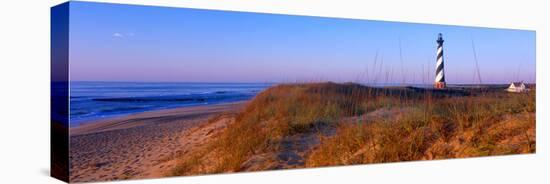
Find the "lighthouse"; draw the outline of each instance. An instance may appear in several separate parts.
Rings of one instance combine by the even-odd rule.
[[[437,47],[436,74],[434,86],[437,89],[442,89],[446,87],[444,71],[444,67],[443,48],[443,44],[444,40],[442,38],[442,34],[440,33],[439,32],[437,41],[436,41],[438,45]]]

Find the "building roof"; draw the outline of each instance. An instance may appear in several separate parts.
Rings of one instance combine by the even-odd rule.
[[[523,83],[524,82],[512,82],[512,85],[516,87],[520,87]]]

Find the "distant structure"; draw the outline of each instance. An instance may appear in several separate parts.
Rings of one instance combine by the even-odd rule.
[[[444,71],[444,67],[443,48],[443,44],[444,40],[442,39],[442,35],[440,32],[438,35],[438,38],[436,42],[438,43],[437,52],[437,53],[436,74],[434,88],[439,89],[444,89],[446,86]]]
[[[524,92],[527,90],[525,84],[522,82],[512,82],[508,88],[506,90],[509,92],[519,93]]]

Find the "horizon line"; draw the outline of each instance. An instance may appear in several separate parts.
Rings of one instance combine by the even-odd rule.
[[[323,83],[327,82],[338,83],[352,83],[361,84],[390,85],[404,86],[409,85],[432,85],[432,83],[401,83],[397,82],[391,83],[364,82],[349,81],[343,82],[338,82],[329,80],[321,81],[305,81],[283,82],[251,82],[219,81],[212,81],[208,82],[194,81],[113,81],[91,80],[75,80],[69,82],[100,82],[123,83],[192,83],[215,84],[232,84],[230,83],[237,84],[274,84],[297,83]],[[526,84],[536,84],[536,80],[535,82],[515,81],[504,83],[486,83],[482,84],[476,83],[447,83],[447,85],[490,85],[509,84],[513,82],[522,82]]]

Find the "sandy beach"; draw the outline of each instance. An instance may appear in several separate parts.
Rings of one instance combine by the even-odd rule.
[[[192,107],[187,107],[146,112],[87,123],[70,129],[70,179],[74,182],[101,181],[123,179],[133,179],[162,177],[175,166],[175,157],[201,144],[209,136],[214,132],[218,131],[226,125],[243,106],[246,102],[231,103]],[[200,128],[200,132],[192,132]]]

